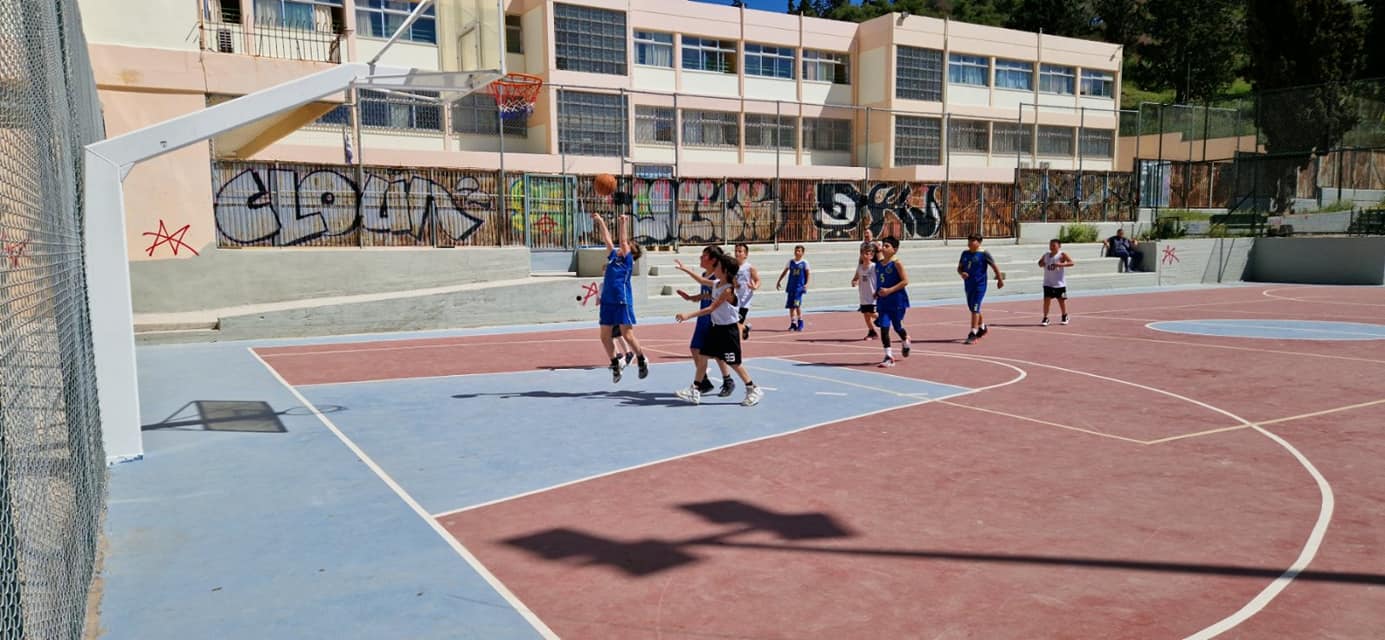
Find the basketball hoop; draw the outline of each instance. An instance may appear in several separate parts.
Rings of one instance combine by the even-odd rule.
[[[531,114],[543,83],[543,79],[537,76],[523,73],[510,73],[502,78],[494,81],[486,89],[495,98],[501,119],[506,120],[524,119]]]

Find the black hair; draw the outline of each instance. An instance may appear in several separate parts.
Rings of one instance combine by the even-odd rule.
[[[897,250],[900,245],[899,239],[891,235],[881,239],[882,244],[888,244],[892,248]]]
[[[744,247],[748,254],[750,250],[750,247],[745,243],[738,243],[735,245],[735,249],[738,249]]]
[[[1054,238],[1049,241],[1051,243],[1056,243],[1061,246],[1062,243],[1061,240],[1057,238]]]
[[[969,242],[974,241],[979,243],[983,241],[983,237],[979,234],[971,234],[967,237]]]
[[[739,270],[739,263],[733,255],[722,253],[716,257],[716,258],[724,273],[727,281],[733,281]]]
[[[801,244],[797,244],[799,245],[795,245],[794,249],[797,250],[803,250],[806,254],[806,247]]]
[[[631,240],[630,245],[630,253],[633,260],[638,261],[642,256],[643,250],[640,244]]]

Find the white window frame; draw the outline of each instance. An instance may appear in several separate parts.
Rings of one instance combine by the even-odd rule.
[[[1011,59],[997,58],[993,61],[994,69],[993,83],[996,89],[1015,91],[1033,92],[1034,88],[1034,62]],[[1027,81],[1025,87],[1014,87],[1001,84],[1002,74],[1007,78],[1012,74],[1023,73]]]
[[[990,143],[989,139],[990,131],[990,122],[982,120],[951,118],[948,123],[947,141],[949,152],[956,153],[985,155],[989,152]],[[964,140],[971,142],[969,146],[964,147],[959,145],[959,142]],[[974,144],[979,140],[980,145]]]
[[[802,49],[801,75],[804,81],[846,85],[850,85],[850,54],[814,49]],[[809,69],[816,69],[812,74]]]
[[[1115,157],[1116,143],[1115,130],[1105,129],[1081,128],[1079,138],[1079,146],[1081,157],[1110,159]],[[1108,149],[1103,154],[1099,149],[1095,151],[1089,150],[1089,147],[1099,147],[1104,146]]]
[[[1102,98],[1114,98],[1114,74],[1106,71],[1083,69],[1081,73],[1081,95]],[[1096,91],[1091,90],[1099,87],[1104,88],[1104,92],[1100,90]]]
[[[1061,65],[1041,64],[1039,72],[1039,91],[1043,93],[1061,95],[1075,95],[1076,89],[1076,72],[1074,67]]]
[[[775,133],[779,135],[776,146],[780,149],[794,150],[796,146],[797,128],[797,118],[786,115],[777,116],[778,122],[777,129],[775,125],[776,116],[772,114],[765,114],[745,113],[744,118],[744,135],[746,149],[776,149]]]
[[[682,145],[687,146],[726,148],[738,148],[740,144],[739,113],[726,111],[683,109],[681,115]],[[712,130],[707,127],[715,127],[719,129],[714,135],[707,135]]]
[[[646,66],[660,68],[674,68],[674,37],[672,33],[654,31],[638,30],[633,32],[634,48],[634,63],[638,66]],[[665,50],[669,61],[667,65],[661,65],[641,61],[641,52],[647,50]],[[667,38],[666,42],[660,38]]]
[[[1070,158],[1075,156],[1075,147],[1076,139],[1074,127],[1046,125],[1038,125],[1035,142],[1038,156],[1047,157]],[[1067,146],[1066,152],[1061,152],[1044,149],[1044,143],[1051,140],[1058,140],[1060,132],[1066,132]]]
[[[681,69],[689,71],[699,71],[711,73],[738,74],[736,41],[685,35],[682,38],[682,52]],[[695,66],[689,66],[690,61],[694,57],[688,55],[690,51],[697,52],[696,60],[706,60],[709,56],[718,60],[718,64]]]
[[[992,153],[997,155],[1016,154],[1031,155],[1033,151],[1034,134],[1033,125],[1010,122],[993,122],[992,127],[992,136],[991,145]],[[1018,138],[1022,147],[1017,149],[1011,144],[1011,138]],[[1001,144],[1003,139],[1006,144]]]
[[[803,118],[802,125],[803,150],[813,152],[850,152],[852,143],[852,120],[843,118],[810,118]]]
[[[989,86],[991,81],[990,72],[990,59],[985,56],[957,53],[950,53],[948,63],[948,82],[955,85],[966,86]],[[960,70],[971,69],[980,69],[982,73],[982,81],[978,83],[953,79],[953,68]]]
[[[635,105],[635,144],[649,145],[672,146],[677,140],[677,120],[675,110],[671,107],[667,107],[648,105]],[[667,127],[668,139],[664,140],[659,139],[660,126],[662,122]]]
[[[522,35],[523,31],[522,22],[522,16],[516,15],[506,15],[504,25],[506,40],[506,52],[513,54],[524,54]]]
[[[796,56],[794,48],[756,43],[744,43],[744,64],[746,76],[762,77],[791,80],[795,79]],[[787,71],[787,75],[780,75],[779,71]],[[768,65],[771,73],[764,73]]]

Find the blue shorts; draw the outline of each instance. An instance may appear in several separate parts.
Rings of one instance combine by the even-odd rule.
[[[602,302],[600,306],[600,317],[599,324],[603,326],[635,325],[636,323],[634,312],[632,306],[621,303],[612,303]]]
[[[708,315],[697,318],[693,334],[689,344],[690,349],[698,351],[704,346],[707,335],[713,325]]]
[[[892,326],[898,331],[902,331],[904,318],[908,307],[894,308],[877,306],[877,312],[878,316],[877,325],[884,331],[888,331]]]
[[[980,313],[983,300],[987,290],[985,287],[965,287],[966,299],[969,310],[973,313]]]
[[[802,305],[802,299],[804,292],[802,289],[797,291],[791,291],[787,292],[785,309],[791,309],[800,308]]]

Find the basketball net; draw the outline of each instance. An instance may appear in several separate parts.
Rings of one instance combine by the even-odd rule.
[[[543,84],[542,77],[521,73],[510,73],[505,76],[492,82],[486,89],[494,97],[502,120],[525,119],[531,114]]]

